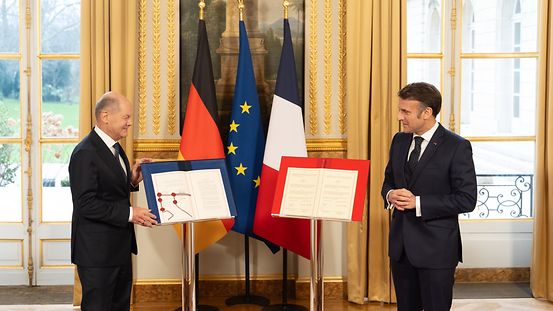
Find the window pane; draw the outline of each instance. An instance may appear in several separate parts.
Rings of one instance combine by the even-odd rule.
[[[44,60],[42,68],[42,133],[43,137],[78,137],[79,119],[79,93],[80,89],[79,84],[79,60]]]
[[[22,222],[22,208],[21,177],[21,167],[20,163],[21,159],[21,149],[19,144],[0,144],[0,199],[1,205],[0,222]]]
[[[407,83],[418,82],[427,82],[432,84],[439,89],[441,89],[440,77],[441,77],[441,59],[423,59],[409,58],[407,61]]]
[[[20,137],[20,124],[21,126],[19,91],[19,62],[12,60],[0,60],[0,137]]]
[[[520,1],[520,12],[517,14],[516,5],[518,1],[510,0],[500,1],[478,0],[463,0],[462,17],[462,48],[463,52],[513,52],[517,51],[528,52],[537,52],[537,46],[538,22],[537,7],[537,0],[530,0]],[[520,27],[518,34],[516,27]]]
[[[44,144],[42,147],[42,222],[63,221],[70,221],[72,214],[72,199],[69,184],[68,165],[71,153],[76,144]]]
[[[441,0],[407,0],[407,49],[408,53],[437,53],[441,52],[442,14],[442,4]]]
[[[80,1],[74,0],[51,0],[40,2],[41,8],[40,24],[41,28],[41,49],[42,53],[79,53],[80,49]]]
[[[0,3],[0,53],[19,53],[19,0],[6,0],[1,2]]]
[[[520,69],[515,68],[515,63],[513,59],[463,59],[462,64],[461,115],[461,135],[466,136],[518,136],[535,135],[536,94],[537,90],[536,73],[536,59],[525,59],[520,59]],[[520,79],[515,88],[516,78],[514,74],[520,70]],[[514,114],[516,102],[519,101],[518,117]]]
[[[525,218],[533,217],[534,166],[535,148],[535,142],[472,142],[478,185],[478,200],[476,209],[472,213],[461,215],[461,218],[476,219],[502,219]]]

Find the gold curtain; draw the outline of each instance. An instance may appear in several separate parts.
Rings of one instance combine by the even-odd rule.
[[[348,224],[348,300],[357,303],[364,303],[366,298],[372,301],[395,302],[392,285],[388,255],[389,212],[385,210],[380,193],[390,143],[393,136],[399,129],[399,124],[396,118],[397,108],[397,92],[401,88],[405,69],[405,40],[402,17],[404,13],[404,0],[347,0],[347,64],[348,158],[371,159],[368,198],[368,205],[361,223]]]
[[[134,102],[135,93],[136,59],[135,55],[137,30],[136,25],[137,8],[136,0],[81,0],[81,52],[80,97],[81,101],[79,134],[81,138],[88,134],[95,123],[94,114],[94,108],[96,100],[107,91],[116,91],[127,97],[131,103]],[[129,152],[133,147],[133,132],[130,131],[123,144],[132,165],[133,162],[133,152]],[[77,274],[75,272],[74,305],[79,305],[81,298],[81,289]]]
[[[533,251],[531,271],[531,285],[533,296],[537,298],[543,298],[553,302],[553,246],[553,214],[551,210],[553,203],[553,157],[553,14],[553,5],[548,1],[541,1],[540,13],[541,17],[540,50],[539,79],[540,83],[538,101],[537,120],[536,177],[536,189],[534,226]]]

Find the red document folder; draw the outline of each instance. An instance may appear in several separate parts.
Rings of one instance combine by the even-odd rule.
[[[347,221],[361,221],[363,214],[365,195],[367,191],[367,185],[370,160],[361,160],[330,158],[316,158],[294,157],[283,156],[281,162],[272,209],[272,215],[278,217],[305,218],[312,218]],[[352,208],[351,215],[347,214],[347,219],[344,217],[319,217],[316,212],[312,215],[304,214],[300,215],[289,214],[284,211],[283,206],[283,199],[286,195],[285,190],[289,192],[291,191],[290,185],[286,186],[287,175],[291,172],[298,172],[298,168],[327,170],[327,172],[331,170],[340,173],[341,170],[346,171],[356,171],[358,176],[351,186],[355,189],[350,189],[353,196],[347,205]],[[303,205],[308,206],[313,203],[306,199]],[[324,201],[319,197],[312,202],[320,202]],[[306,186],[311,190],[317,187],[316,185]],[[314,172],[317,170],[304,170],[308,173],[308,171]],[[304,192],[300,190],[300,196]],[[314,209],[319,208],[316,205]],[[349,177],[353,176],[354,172]],[[350,172],[343,172],[347,174]],[[296,188],[296,194],[298,193]]]

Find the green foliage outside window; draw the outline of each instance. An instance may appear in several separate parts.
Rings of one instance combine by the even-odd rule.
[[[18,161],[13,160],[13,154],[15,150],[14,145],[10,144],[0,144],[0,187],[2,187],[12,183],[15,181],[16,174],[19,168]],[[13,135],[15,131],[14,126],[15,124],[12,120],[14,119],[9,118],[7,114],[7,110],[2,100],[0,100],[0,137],[8,137]]]

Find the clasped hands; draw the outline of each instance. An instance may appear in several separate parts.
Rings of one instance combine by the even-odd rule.
[[[393,204],[395,208],[401,211],[408,209],[414,209],[416,206],[416,198],[414,194],[410,191],[404,188],[400,189],[396,189],[390,192],[388,196],[388,201]]]

